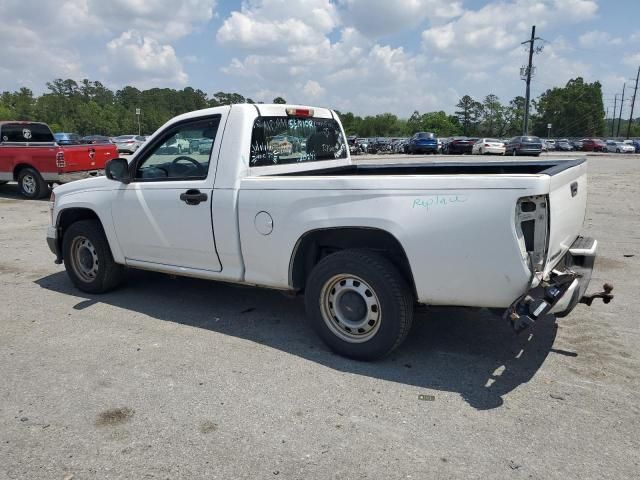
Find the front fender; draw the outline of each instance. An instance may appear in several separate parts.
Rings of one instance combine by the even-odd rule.
[[[65,194],[57,198],[53,214],[53,218],[55,218],[55,226],[59,229],[62,216],[64,212],[73,209],[82,209],[89,210],[95,214],[101,223],[111,250],[115,263],[125,264],[125,258],[118,241],[111,212],[111,207],[113,195],[113,190],[93,190],[91,191],[82,191]]]

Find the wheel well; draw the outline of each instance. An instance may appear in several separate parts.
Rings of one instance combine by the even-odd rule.
[[[67,228],[74,223],[81,220],[88,220],[95,219],[101,224],[99,217],[93,210],[86,208],[69,208],[62,211],[59,215],[57,223],[59,248],[60,253],[62,254],[62,239]]]
[[[13,177],[14,181],[17,181],[21,170],[25,169],[26,168],[34,168],[32,165],[24,163],[20,163],[15,166],[13,170]]]
[[[309,232],[299,239],[291,261],[290,270],[290,283],[294,289],[300,290],[304,289],[306,280],[314,267],[322,258],[337,251],[352,248],[368,249],[382,254],[394,263],[415,295],[415,285],[409,262],[403,247],[397,239],[387,231],[371,228],[349,227],[334,228],[317,230]]]

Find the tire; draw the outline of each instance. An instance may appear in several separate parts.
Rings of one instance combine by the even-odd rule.
[[[38,199],[46,197],[49,193],[49,189],[47,184],[39,173],[34,168],[23,168],[18,175],[18,186],[21,194],[28,199]]]
[[[106,292],[118,286],[124,278],[124,266],[115,263],[107,240],[100,222],[96,220],[84,220],[73,223],[64,233],[62,247],[64,263],[65,268],[73,284],[81,291],[94,294]]]
[[[386,356],[402,343],[410,330],[413,318],[413,295],[405,280],[394,265],[386,258],[376,253],[359,249],[347,249],[324,257],[314,268],[307,280],[305,295],[305,304],[308,318],[313,328],[327,346],[340,355],[360,360],[374,360]],[[351,294],[345,301],[343,296]],[[360,313],[360,317],[349,318]]]

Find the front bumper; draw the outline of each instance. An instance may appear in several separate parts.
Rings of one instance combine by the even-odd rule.
[[[519,298],[505,311],[504,317],[509,320],[516,331],[521,331],[532,325],[539,318],[547,314],[555,314],[556,318],[566,316],[581,302],[591,305],[593,298],[602,298],[605,303],[609,303],[614,296],[610,293],[613,287],[605,283],[605,292],[590,296],[584,296],[590,282],[595,261],[597,245],[597,241],[591,238],[579,237],[555,266],[549,275],[548,279],[542,281]]]
[[[51,251],[56,257],[55,263],[60,264],[62,261],[62,254],[60,244],[58,237],[58,228],[50,225],[47,229],[46,240],[47,244]]]

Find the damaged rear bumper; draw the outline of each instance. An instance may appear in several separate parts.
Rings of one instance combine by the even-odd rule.
[[[590,296],[585,296],[591,278],[596,256],[597,242],[594,238],[579,237],[551,272],[547,279],[540,281],[538,285],[532,288],[524,295],[519,298],[505,311],[504,316],[512,325],[516,331],[522,331],[534,323],[539,318],[547,314],[553,314],[557,317],[563,317],[569,314],[579,302],[585,303],[590,306],[594,298],[602,298],[604,303],[609,303],[613,297],[611,293],[613,287],[608,284],[604,284],[604,291]]]

